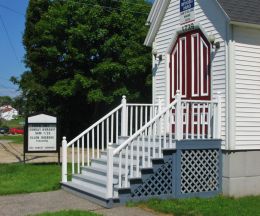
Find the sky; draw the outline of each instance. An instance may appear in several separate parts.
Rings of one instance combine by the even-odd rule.
[[[25,51],[22,42],[22,38],[24,30],[25,24],[25,15],[29,0],[0,0],[0,96],[9,96],[14,97],[19,95],[18,87],[12,84],[9,80],[12,76],[18,77],[26,70],[25,66],[23,62]],[[155,0],[150,0],[148,1],[152,2]]]
[[[19,77],[25,70],[25,67],[23,63],[23,59],[25,51],[22,42],[22,38],[24,30],[25,22],[25,15],[29,0],[0,0],[0,96],[4,96],[7,95],[13,97],[18,95],[17,86],[13,85],[9,80],[11,76]]]

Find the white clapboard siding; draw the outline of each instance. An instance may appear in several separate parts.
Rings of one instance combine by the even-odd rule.
[[[247,28],[243,27],[234,27],[235,53],[236,85],[236,149],[260,149],[260,36],[260,30]]]
[[[225,88],[226,84],[226,55],[225,40],[227,35],[226,30],[226,19],[224,14],[219,7],[214,1],[208,1],[197,0],[195,9],[196,8],[195,12],[196,16],[196,23],[198,23],[203,27],[207,34],[214,34],[216,37],[216,41],[220,42],[221,48],[214,54],[214,58],[212,64],[212,83],[213,95],[217,95],[217,92],[221,92],[223,98],[222,101],[222,133],[223,145],[225,145],[225,100],[225,96],[226,92]],[[170,44],[172,38],[176,29],[180,28],[179,5],[179,0],[172,0],[170,3],[168,8],[155,39],[158,51],[158,54],[162,54],[163,58],[154,74],[154,86],[153,91],[155,103],[159,98],[163,99],[164,104],[169,100],[166,96],[167,88],[169,80],[166,80],[166,74],[165,55],[166,51]]]

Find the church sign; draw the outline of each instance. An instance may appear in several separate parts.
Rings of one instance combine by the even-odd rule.
[[[183,25],[191,22],[195,20],[195,13],[194,9],[195,5],[195,0],[180,0],[180,24]]]
[[[56,117],[44,114],[39,114],[37,115],[31,116],[27,118],[26,122],[25,133],[25,148],[24,148],[26,153],[31,153],[36,152],[34,153],[43,152],[41,153],[48,152],[58,152],[57,135],[58,135],[57,124],[57,119]]]

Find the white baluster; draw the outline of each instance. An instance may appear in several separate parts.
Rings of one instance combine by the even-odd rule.
[[[82,166],[84,166],[84,135],[81,139],[82,149]]]
[[[122,105],[121,121],[121,135],[123,136],[127,136],[127,103],[126,96],[123,96],[122,99],[121,104],[122,102],[123,107]],[[131,122],[131,119],[130,120]]]
[[[122,186],[122,151],[120,151],[119,154],[119,188],[123,187]]]
[[[176,96],[176,98],[175,98],[177,102],[176,103],[176,121],[175,126],[176,134],[176,138],[177,140],[181,140],[183,137],[182,132],[183,134],[182,121],[182,111],[181,96],[180,92],[178,89]]]
[[[113,198],[113,149],[111,145],[108,145],[107,154],[107,191],[106,198]]]
[[[153,146],[152,144],[153,152],[152,150],[153,158],[157,157],[155,155],[156,141],[156,136],[155,138],[156,132],[156,120],[154,124],[152,124],[152,131],[153,135],[152,133],[153,137]]]
[[[164,143],[163,141],[164,145],[163,143],[163,148],[166,148],[167,142],[167,138],[166,140],[167,136],[166,138],[167,130],[167,128],[166,130],[168,123],[167,124],[168,119],[167,121],[167,116],[165,113],[163,116],[164,130]]]
[[[95,157],[95,151],[94,153],[95,149],[95,136],[94,132],[95,128],[93,128],[92,131],[92,159],[96,158]]]
[[[131,106],[129,107],[130,111],[130,137],[133,133],[132,131],[133,127],[133,107]]]
[[[136,106],[135,109],[135,133],[138,129],[138,106]]]
[[[134,161],[134,157],[133,153],[134,155],[133,148],[134,142],[131,142],[130,145],[130,177],[133,178],[133,173]]]
[[[74,156],[74,142],[72,145],[72,174],[76,173],[75,172],[75,168],[74,165],[75,167],[74,163],[75,165]]]
[[[203,104],[202,113],[202,119],[203,117],[202,122],[202,139],[205,139],[205,120],[206,114],[205,103]]]
[[[125,179],[125,187],[129,186],[128,185],[128,147],[127,145],[125,152],[125,173],[124,171]]]
[[[158,128],[159,127],[158,131],[159,131],[158,135],[159,143],[159,158],[163,157],[162,156],[162,151],[161,140],[162,126],[162,117],[159,118],[158,126],[159,124]]]
[[[111,138],[110,142],[113,143],[114,143],[114,115],[112,115],[111,118],[111,129],[110,127],[111,133]]]
[[[222,93],[218,92],[217,99],[218,104],[217,105],[217,126],[216,130],[217,132],[216,137],[217,139],[221,139],[221,119],[222,105],[221,98],[221,94]]]
[[[62,144],[62,182],[65,183],[67,182],[67,144],[66,137],[63,137]]]
[[[78,138],[77,145],[77,172],[79,175],[80,171],[80,147],[79,140]]]
[[[119,120],[118,122],[119,114],[117,110],[116,115],[116,126],[115,124],[116,128],[116,144],[118,144],[118,135],[119,127],[118,129],[119,125]]]
[[[140,125],[140,129],[143,125],[143,106],[141,106],[140,109],[140,119],[139,121]]]
[[[194,139],[194,130],[195,126],[194,128],[195,122],[195,116],[194,111],[195,113],[194,103],[192,103],[191,106],[191,113],[192,111],[191,116],[192,114],[191,121],[191,139]]]
[[[141,135],[140,134],[136,140],[137,140],[137,152],[136,167],[136,177],[139,177],[139,169],[140,157],[139,159],[140,155],[140,148],[139,150],[140,146],[140,139]]]
[[[142,167],[145,168],[145,131],[142,135]]]
[[[198,104],[197,107],[197,139],[200,139],[200,127],[201,123],[200,114],[200,104]]]
[[[102,151],[104,151],[104,138],[105,134],[104,125],[104,121],[102,121],[102,126],[100,127],[102,127],[101,131],[102,129],[101,134],[101,141],[102,145],[101,143],[102,147]]]
[[[186,139],[190,138],[189,137],[189,118],[190,120],[189,115],[189,104],[187,101],[186,106]]]
[[[90,166],[90,150],[89,146],[90,142],[89,133],[87,133],[87,166]]]
[[[97,125],[97,157],[98,159],[100,154],[99,149],[99,129],[100,125]]]
[[[212,103],[209,103],[208,108],[207,123],[208,121],[208,137],[206,138],[210,139],[211,137],[211,115]]]

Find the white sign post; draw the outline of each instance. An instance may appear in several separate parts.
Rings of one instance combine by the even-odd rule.
[[[57,119],[56,117],[44,114],[39,114],[37,115],[31,116],[27,118],[26,123],[25,129],[24,148],[24,162],[25,160],[25,153],[56,153],[60,154],[59,148],[57,142],[57,136],[58,132],[57,127]]]

